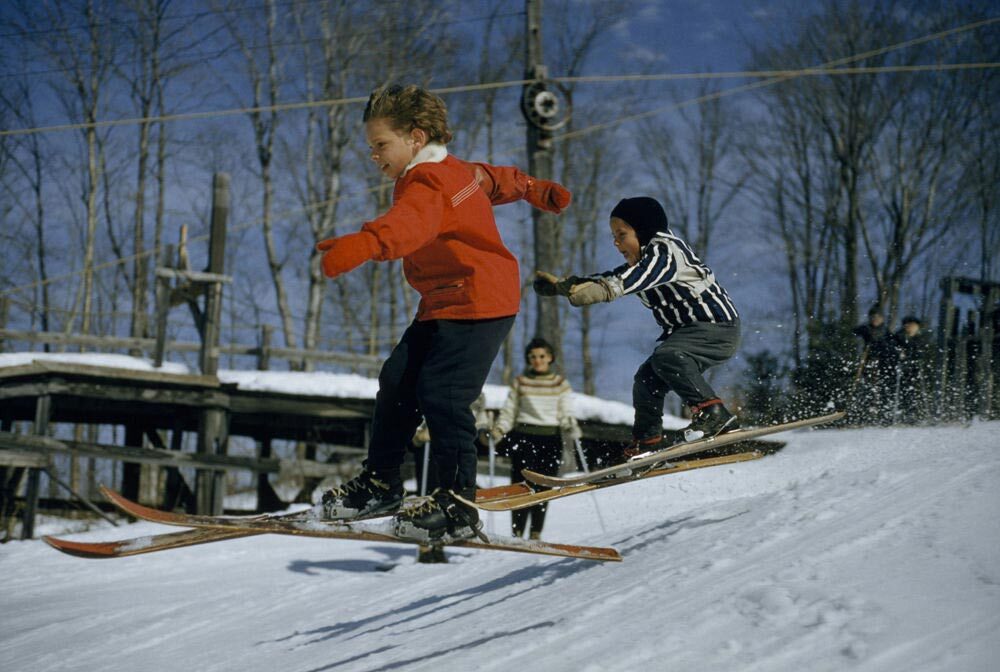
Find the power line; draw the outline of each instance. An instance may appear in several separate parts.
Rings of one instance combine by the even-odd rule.
[[[707,80],[714,79],[753,78],[770,78],[774,77],[789,78],[811,76],[875,74],[905,72],[947,71],[994,68],[1000,66],[999,62],[977,62],[975,63],[961,63],[889,66],[870,66],[827,68],[821,67],[787,70],[732,71],[725,72],[644,74],[628,75],[606,75],[563,77],[553,77],[549,80],[560,83],[617,83],[631,81]]]
[[[783,75],[716,92],[685,101],[590,126],[586,128],[561,134],[553,138],[554,141],[564,141],[640,119],[651,117],[662,113],[748,91],[766,87],[798,77],[800,71],[789,71],[796,74]],[[842,70],[840,66],[901,49],[990,25],[1000,21],[1000,17],[994,17],[939,32],[861,53],[856,55],[827,62],[816,68],[805,68],[809,73],[836,74]],[[979,68],[983,66],[996,67],[995,64],[954,64],[958,70],[963,65]],[[888,67],[936,69],[940,66],[890,66]]]
[[[0,137],[92,128],[104,128],[154,122],[181,121],[255,113],[277,111],[286,111],[363,103],[367,102],[369,95],[353,97],[308,101],[200,112],[180,113],[114,120],[76,123],[24,129],[4,130],[0,131]],[[532,80],[516,80],[512,81],[432,89],[433,92],[443,94],[519,86],[528,83]]]
[[[967,63],[860,67],[849,68],[831,67],[814,67],[796,70],[752,71],[737,71],[717,73],[680,73],[562,77],[549,78],[555,82],[578,83],[600,83],[634,81],[696,80],[734,78],[773,78],[769,81],[759,82],[728,90],[729,94],[760,87],[798,77],[813,76],[836,76],[901,72],[913,73],[918,72],[988,69],[1000,67],[1000,62]],[[298,102],[198,112],[179,113],[113,120],[68,124],[22,129],[0,130],[0,137],[96,128],[103,128],[160,122],[183,121],[256,113],[290,111],[314,108],[365,103],[369,95],[361,96]],[[536,80],[519,79],[470,85],[436,88],[429,90],[440,95],[484,90],[521,87]],[[618,123],[672,109],[675,104],[645,113],[621,118]],[[583,131],[576,131],[553,138],[559,140],[580,135]],[[703,102],[709,98],[703,98],[693,102]]]

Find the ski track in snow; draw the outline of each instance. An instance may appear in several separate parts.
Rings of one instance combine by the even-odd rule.
[[[0,664],[5,671],[132,670],[266,671],[529,670],[602,672],[608,670],[884,671],[986,671],[1000,668],[1000,422],[965,427],[856,429],[785,433],[786,449],[762,460],[679,474],[559,500],[551,505],[545,537],[553,541],[616,546],[625,562],[610,564],[461,549],[449,550],[449,565],[417,565],[412,546],[269,536],[235,540],[115,560],[84,560],[59,554],[37,540],[0,546],[0,570],[7,579],[0,616]],[[141,523],[69,536],[84,539],[126,538],[179,529]],[[490,527],[506,534],[510,514],[491,514]]]

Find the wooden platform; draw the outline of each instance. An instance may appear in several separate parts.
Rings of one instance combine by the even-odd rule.
[[[22,536],[32,536],[40,470],[51,467],[52,456],[59,453],[116,460],[122,464],[122,489],[139,498],[141,465],[157,465],[173,471],[168,476],[171,489],[166,498],[171,501],[187,500],[187,509],[205,513],[222,513],[224,471],[234,469],[248,470],[258,475],[258,504],[264,510],[282,506],[266,478],[269,473],[292,473],[315,482],[327,475],[342,473],[343,466],[310,460],[285,460],[272,457],[271,444],[276,440],[326,444],[352,458],[363,453],[374,401],[271,392],[243,391],[212,376],[169,373],[37,359],[28,364],[0,368],[0,511],[7,518],[14,512],[13,497],[23,478],[27,477],[28,502],[24,506]],[[54,439],[49,436],[53,424],[125,427],[125,445]],[[260,453],[253,457],[228,455],[229,436],[247,437],[255,441]],[[196,484],[192,490],[175,470],[180,467],[197,468]],[[185,433],[197,434],[197,451],[182,451]],[[31,422],[34,434],[13,434],[14,423]]]

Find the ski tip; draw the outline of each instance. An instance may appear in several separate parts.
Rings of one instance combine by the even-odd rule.
[[[95,549],[100,549],[102,546],[87,542],[77,542],[48,535],[41,536],[43,541],[53,548],[68,555],[84,558],[101,558],[114,557],[110,554],[106,553],[96,552]]]

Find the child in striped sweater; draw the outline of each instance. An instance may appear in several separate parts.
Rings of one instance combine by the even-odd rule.
[[[571,408],[571,388],[566,378],[550,370],[554,359],[554,348],[542,338],[534,338],[525,349],[526,372],[513,381],[509,395],[491,432],[497,442],[506,435],[507,452],[511,460],[511,483],[524,482],[522,471],[526,469],[549,475],[557,475],[560,466],[564,439],[574,441],[581,435]],[[512,511],[512,533],[518,537],[523,536],[530,515],[530,539],[539,539],[543,528],[548,505],[543,503],[533,507]]]
[[[634,419],[632,444],[625,452],[625,458],[666,447],[662,432],[663,405],[666,393],[673,389],[692,410],[692,422],[684,431],[685,440],[690,441],[739,428],[738,420],[725,406],[703,376],[706,369],[725,362],[735,354],[740,342],[740,321],[734,304],[709,267],[698,258],[687,244],[670,230],[665,212],[659,202],[649,196],[622,199],[611,212],[610,227],[615,245],[627,263],[612,270],[586,277],[559,278],[540,271],[533,287],[542,296],[565,295],[574,307],[609,301],[634,293],[651,312],[663,331],[651,356],[641,365],[634,378],[633,393]]]

